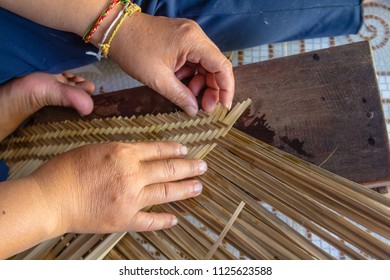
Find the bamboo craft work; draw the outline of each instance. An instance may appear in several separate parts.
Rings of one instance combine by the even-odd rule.
[[[194,120],[181,113],[168,114],[127,119],[125,118],[45,124],[23,129],[2,143],[0,155],[10,165],[12,178],[17,178],[30,173],[48,159],[62,152],[84,144],[108,141],[179,141],[190,147],[189,157],[205,158],[210,170],[199,178],[204,184],[203,194],[193,199],[167,204],[153,206],[150,210],[154,212],[171,212],[178,216],[180,224],[168,230],[152,232],[103,235],[79,235],[71,233],[43,243],[13,258],[18,259],[209,259],[235,259],[239,258],[260,259],[331,259],[335,257],[315,245],[270,210],[274,209],[290,218],[338,250],[341,257],[356,259],[390,259],[390,200],[368,189],[294,157],[230,127],[250,103],[245,102],[236,106],[229,114],[220,107],[211,116],[201,112]]]

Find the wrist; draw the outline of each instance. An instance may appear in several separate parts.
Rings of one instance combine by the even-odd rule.
[[[137,26],[140,26],[139,22],[142,17],[140,12],[141,10],[139,6],[130,2],[130,3],[120,5],[119,4],[120,8],[116,7],[117,8],[113,15],[111,15],[111,18],[101,24],[100,19],[97,23],[103,25],[98,30],[96,36],[92,36],[91,41],[95,46],[99,47],[98,59],[102,58],[100,57],[107,58],[110,53],[111,57],[111,47],[116,41],[121,40],[117,37],[122,37],[134,39],[133,36],[134,34],[139,33]],[[129,21],[132,29],[125,28],[125,26],[129,26]],[[95,33],[96,28],[90,29]],[[128,47],[131,45],[127,44],[125,45]]]
[[[137,44],[142,40],[142,36],[146,34],[148,31],[146,26],[149,15],[139,12],[135,12],[132,16],[127,18],[124,22],[120,29],[118,30],[117,34],[112,42],[110,49],[109,56],[117,62],[125,60],[131,61],[134,59],[128,55],[140,53],[136,49]],[[123,57],[123,54],[126,54],[126,57]],[[133,51],[128,51],[130,49],[133,49]],[[128,49],[125,52],[124,49]]]
[[[0,183],[0,203],[2,211],[0,222],[0,258],[5,258],[30,248],[35,245],[63,234],[64,230],[57,221],[56,213],[52,211],[47,202],[49,201],[42,192],[39,186],[32,176]]]
[[[65,234],[68,230],[68,225],[62,211],[61,206],[61,202],[57,200],[62,196],[53,194],[49,190],[48,192],[48,187],[43,186],[42,181],[38,180],[34,175],[30,175],[30,176],[23,178],[23,185],[29,186],[29,187],[34,193],[35,201],[39,202],[38,203],[40,220],[40,227],[42,231],[42,235],[45,237],[44,240],[49,239]],[[55,188],[50,188],[51,189],[57,189]]]
[[[113,7],[101,23],[97,28],[96,33],[95,31],[90,39],[90,43],[97,47],[102,41],[105,33],[106,33],[110,26],[123,8],[123,4],[119,3]],[[86,31],[90,29],[96,22],[98,15],[96,18],[91,21],[89,27],[83,31],[83,33],[79,34],[82,38],[86,33]],[[107,8],[106,6],[105,9]]]

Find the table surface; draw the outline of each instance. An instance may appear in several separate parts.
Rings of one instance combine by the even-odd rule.
[[[259,139],[344,177],[362,183],[385,181],[390,179],[390,159],[389,146],[381,102],[373,64],[370,46],[367,42],[361,42],[242,66],[235,67],[236,87],[235,101],[241,101],[247,98],[252,98],[252,104],[235,125],[239,129]],[[179,109],[152,90],[145,86],[106,94],[94,96],[95,107],[93,113],[85,118],[140,115],[138,114],[171,112]],[[37,123],[82,118],[71,109],[52,107],[43,109],[34,116],[33,122]]]

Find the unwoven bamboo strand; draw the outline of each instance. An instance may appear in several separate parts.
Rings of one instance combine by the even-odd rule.
[[[253,210],[253,214],[261,218],[257,222],[260,226],[260,228],[267,228],[266,232],[270,233],[269,235],[281,242],[285,237],[290,243],[295,241],[302,250],[307,251],[315,258],[324,259],[328,259],[332,258],[330,255],[326,254],[315,246],[308,240],[299,234],[298,234],[289,226],[267,210],[256,200],[248,194],[244,192],[240,189],[233,186],[230,186],[232,183],[210,169],[205,176],[202,176],[202,181],[208,182],[207,177],[211,177],[215,184],[218,185],[224,186],[228,189],[223,189],[223,192],[231,198],[236,196],[238,200],[246,201],[247,205],[247,210],[250,206]],[[348,252],[347,255],[356,259],[361,259],[365,258],[353,250],[328,232],[317,226],[311,221],[299,215],[295,214],[291,218],[297,220],[299,219],[308,229],[316,234],[326,241],[332,244],[336,243],[341,251]],[[283,237],[279,237],[278,232],[286,235]],[[219,197],[215,195],[212,197]]]
[[[181,206],[183,210],[190,214],[194,216],[203,223],[204,223],[206,227],[212,229],[216,232],[222,231],[222,227],[225,223],[225,220],[218,217],[225,217],[227,220],[229,215],[224,211],[223,206],[215,206],[219,208],[220,212],[214,210],[207,207],[207,210],[196,204],[195,205],[193,199],[190,206],[185,206],[190,203],[183,203],[179,202],[174,204]],[[270,253],[268,257],[264,257],[268,254],[264,252],[261,253],[262,249],[258,247],[258,239],[250,245],[249,250],[245,250],[246,253],[253,251],[249,254],[254,258],[267,258],[271,259],[274,258]],[[242,244],[246,245],[248,238],[241,234],[240,236],[235,236],[230,240],[226,240],[234,244],[238,244],[237,248],[242,249]],[[210,204],[214,202],[209,200],[205,203]],[[219,223],[220,228],[216,227]],[[201,199],[196,199],[197,201]],[[205,197],[202,198],[206,199]]]
[[[216,191],[220,188],[209,188],[205,191],[210,191],[214,193],[206,197],[213,197],[217,203],[217,199],[225,198],[218,203],[225,206],[229,205],[229,201],[246,201],[248,213],[247,214],[244,210],[240,218],[254,225],[257,235],[262,234],[268,234],[266,238],[270,238],[273,240],[267,242],[263,242],[266,247],[270,247],[271,251],[274,248],[279,247],[278,251],[281,251],[288,247],[295,255],[305,259],[312,258],[331,258],[329,255],[320,250],[309,241],[298,234],[297,234],[288,226],[266,210],[257,201],[234,186],[230,186],[230,188],[221,190],[217,195]],[[202,176],[202,180],[210,187],[210,184],[218,186],[219,185],[226,186],[231,185],[231,182],[220,182],[225,178],[217,178],[218,174],[214,173],[210,170],[206,176]],[[208,176],[212,178],[213,184],[208,178]],[[297,245],[294,245],[293,240],[296,240]],[[238,190],[238,194],[234,190]],[[282,258],[280,255],[278,258]]]
[[[188,243],[193,245],[195,241],[198,245],[196,246],[197,254],[197,259],[203,259],[205,254],[207,253],[209,249],[215,242],[213,239],[198,228],[193,226],[193,224],[183,218],[180,218],[179,221],[180,226],[178,227],[182,230],[186,232],[186,236],[192,237],[192,243]],[[177,210],[182,209],[177,203],[170,205],[162,205],[157,208],[153,207],[152,211],[156,210],[166,212],[171,212],[181,217],[181,213]],[[178,247],[180,252],[186,252],[187,256],[193,254],[194,249],[190,246],[181,246],[180,242],[177,242],[177,239],[172,239],[171,245],[174,247]],[[220,259],[234,259],[234,256],[228,251],[223,247],[221,251],[220,249],[216,254]],[[198,218],[200,215],[192,215],[192,217]],[[171,231],[166,231],[168,235]],[[178,206],[174,208],[172,205]]]
[[[375,199],[379,196],[375,195],[371,195],[372,199],[371,201],[367,199],[367,197],[363,195],[358,196],[355,198],[351,197],[357,200],[362,200],[368,204],[361,207],[364,208],[368,205],[372,207],[371,212],[373,216],[378,214],[376,210],[383,200],[381,196],[379,199]],[[383,218],[376,223],[376,228],[368,228],[374,232],[378,232],[382,227],[385,228],[389,221],[390,217],[389,212],[389,208],[383,207],[379,207],[382,211],[381,213],[385,215],[380,217]],[[383,243],[376,242],[376,240],[373,240],[374,244],[372,245],[378,244],[374,247],[378,247],[379,251],[383,250],[385,253],[387,247],[387,256],[389,253],[388,246],[383,247]],[[348,184],[352,184],[355,191],[357,191],[358,187],[355,183],[350,182],[344,178],[344,188],[348,188]],[[251,159],[255,160],[259,159],[259,155],[256,155]],[[245,147],[242,149],[234,149],[237,153],[245,149]],[[310,172],[313,173],[317,168],[313,166]],[[370,236],[364,236],[363,244],[366,239],[370,239]],[[367,190],[360,186],[360,188],[364,194]],[[264,169],[264,163],[260,164],[262,169]],[[333,196],[337,197],[338,193],[336,192]],[[312,184],[318,184],[315,180]],[[291,168],[291,172],[294,171],[294,168]],[[332,185],[332,181],[329,181],[329,184]],[[387,232],[385,230],[384,235],[386,236]],[[251,160],[252,165],[255,162]],[[355,233],[353,236],[356,236],[356,231]],[[346,222],[343,224],[348,225]],[[278,153],[282,153],[279,150]],[[288,173],[288,170],[284,171]],[[324,173],[328,173],[325,170]],[[298,177],[302,175],[298,174]],[[311,212],[310,215],[314,215]],[[360,222],[364,222],[362,219]],[[238,133],[240,132],[232,131]],[[367,209],[362,209],[365,211]],[[366,233],[362,233],[363,235]],[[360,229],[357,230],[360,231]],[[385,203],[386,205],[386,200]]]
[[[126,234],[115,247],[117,249],[115,250],[110,250],[108,254],[108,255],[113,253],[120,256],[120,258],[125,259],[136,259],[149,260],[154,259],[153,255],[145,248],[139,243],[139,241],[129,234]]]
[[[314,200],[308,195],[301,192],[293,192],[288,184],[283,183],[265,174],[257,176],[256,172],[261,174],[261,170],[250,171],[242,169],[238,171],[236,165],[233,169],[230,162],[225,157],[211,161],[213,165],[216,164],[220,166],[219,172],[231,180],[239,179],[241,186],[251,187],[247,183],[255,184],[258,188],[252,188],[251,192],[269,204],[274,205],[278,202],[298,211],[301,215],[314,220],[323,227],[327,228],[355,246],[363,249],[369,252],[369,254],[377,258],[385,258],[386,254],[383,248],[389,247],[382,242],[358,227],[343,218],[338,214]],[[210,153],[209,161],[215,153]],[[287,211],[286,215],[289,216]]]
[[[359,221],[368,224],[373,220],[378,221],[377,226],[377,232],[384,235],[385,237],[390,238],[390,233],[388,229],[390,228],[390,221],[389,216],[390,212],[388,199],[357,184],[344,178],[342,186],[338,181],[333,180],[334,176],[330,176],[326,177],[327,172],[315,166],[311,166],[311,170],[305,170],[292,164],[287,161],[283,161],[281,156],[279,163],[288,165],[292,168],[287,168],[282,172],[273,167],[266,170],[273,173],[275,177],[282,178],[287,175],[286,180],[294,179],[294,186],[298,186],[301,190],[310,189],[310,193],[311,197],[315,196],[330,205],[338,204],[338,211],[344,215],[353,219],[357,219],[357,214],[365,218]],[[263,156],[266,160],[256,164],[264,170],[267,168],[267,164],[271,162],[271,157],[268,158],[268,162],[266,162],[267,158]],[[245,152],[245,147],[240,150],[233,148],[235,152]],[[348,211],[343,211],[345,206]],[[253,158],[260,159],[254,155]],[[317,171],[313,173],[313,169]]]
[[[242,210],[244,208],[245,204],[243,201],[241,201],[235,212],[234,211],[233,215],[224,229],[221,233],[217,240],[210,249],[205,258],[207,260],[211,259],[213,255],[214,255],[218,248],[222,243],[223,240],[235,221]]]
[[[251,247],[252,247],[252,256],[255,258],[265,258],[264,255],[267,255],[266,259],[294,259],[303,258],[307,259],[312,258],[308,255],[303,255],[296,251],[296,248],[293,244],[289,243],[290,248],[288,250],[287,246],[283,246],[282,238],[276,241],[269,237],[271,236],[276,237],[284,237],[282,236],[277,236],[275,231],[272,231],[266,224],[262,224],[257,217],[243,210],[235,226],[241,229],[236,232],[233,227],[230,232],[232,234],[231,239],[229,236],[225,239],[240,249],[243,243],[238,240],[253,240]],[[228,203],[222,202],[217,205],[218,201],[214,201],[204,197],[205,202],[201,203],[205,208],[206,211],[208,211],[217,217],[227,217],[226,213],[224,213],[224,208]],[[240,227],[239,224],[245,219],[249,219],[249,221],[253,226],[244,228]],[[200,211],[199,208],[193,207],[195,212]],[[212,196],[216,200],[217,196]]]

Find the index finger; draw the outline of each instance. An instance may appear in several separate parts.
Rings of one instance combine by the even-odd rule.
[[[200,63],[205,70],[210,73],[214,74],[212,79],[206,79],[207,87],[205,94],[206,96],[208,93],[207,89],[209,89],[210,94],[217,94],[219,100],[223,106],[230,109],[234,95],[235,80],[234,79],[233,68],[231,62],[223,55],[219,49],[214,46],[210,41],[206,46],[202,46],[203,48],[192,54],[192,62]]]

